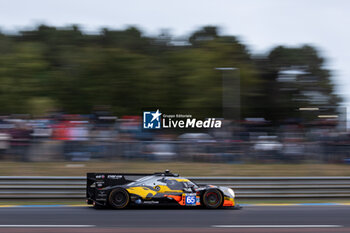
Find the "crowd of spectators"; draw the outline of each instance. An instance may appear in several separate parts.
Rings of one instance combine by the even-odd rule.
[[[0,159],[5,160],[28,161],[76,161],[99,160],[140,160],[163,161],[190,161],[240,163],[276,163],[325,162],[349,163],[350,134],[344,130],[340,130],[333,124],[320,124],[308,125],[297,123],[282,124],[277,126],[264,122],[244,121],[237,124],[230,122],[224,122],[224,127],[219,130],[210,130],[205,132],[141,130],[141,118],[137,116],[126,116],[119,118],[107,114],[103,115],[95,114],[91,115],[55,115],[50,117],[33,119],[25,115],[4,116],[0,118]]]

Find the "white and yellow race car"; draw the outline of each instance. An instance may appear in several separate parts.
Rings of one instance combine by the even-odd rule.
[[[87,173],[87,183],[86,196],[88,204],[92,204],[96,207],[111,207],[117,209],[122,209],[131,205],[154,204],[173,204],[183,206],[202,206],[213,209],[224,207],[233,207],[237,206],[235,202],[235,193],[231,188],[211,185],[199,186],[188,179],[181,177],[177,174],[174,174],[168,171],[151,174],[115,173]]]

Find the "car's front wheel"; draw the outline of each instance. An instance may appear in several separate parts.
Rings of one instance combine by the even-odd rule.
[[[116,209],[120,209],[124,208],[129,205],[130,200],[130,196],[128,192],[125,189],[121,188],[117,188],[113,190],[112,190],[109,196],[109,203],[112,207]]]
[[[205,191],[202,197],[202,199],[204,206],[211,209],[215,209],[221,207],[223,203],[223,196],[221,192],[219,190],[215,189],[210,189],[206,191]]]

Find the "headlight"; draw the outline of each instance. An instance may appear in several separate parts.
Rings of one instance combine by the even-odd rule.
[[[235,198],[235,194],[234,191],[230,188],[229,187],[228,191],[230,195],[234,198]]]

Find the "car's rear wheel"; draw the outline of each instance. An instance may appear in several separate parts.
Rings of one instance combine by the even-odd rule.
[[[221,207],[223,203],[223,196],[221,192],[219,190],[215,189],[211,189],[206,191],[205,191],[202,197],[202,199],[204,206],[211,209],[215,209]]]
[[[113,190],[112,190],[109,196],[109,203],[112,207],[116,209],[120,209],[124,208],[129,204],[130,200],[130,196],[128,192],[125,189],[121,188],[117,188]]]

